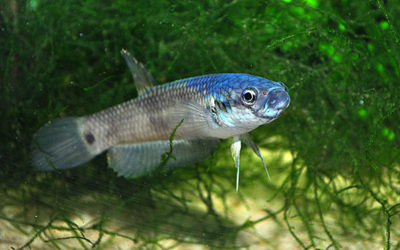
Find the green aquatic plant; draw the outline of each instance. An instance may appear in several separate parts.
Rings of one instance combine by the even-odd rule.
[[[396,1],[339,0],[333,1],[272,0],[263,2],[243,1],[133,1],[98,2],[94,1],[2,0],[0,11],[0,139],[0,247],[103,248],[113,246],[128,248],[157,248],[200,245],[215,247],[241,248],[255,245],[286,249],[288,243],[305,248],[343,248],[348,247],[396,249],[400,247],[400,154],[399,150],[400,92],[400,10]],[[263,76],[288,85],[292,102],[286,113],[276,121],[253,131],[251,135],[261,151],[271,176],[269,182],[258,159],[249,148],[244,148],[241,157],[241,188],[235,193],[235,170],[227,141],[223,141],[211,158],[198,164],[131,180],[119,177],[107,167],[104,154],[79,168],[66,171],[34,172],[29,157],[32,135],[45,123],[60,117],[86,115],[137,97],[137,91],[120,52],[125,47],[150,70],[158,83],[209,73],[240,72]]]

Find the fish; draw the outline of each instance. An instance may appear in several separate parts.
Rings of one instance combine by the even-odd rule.
[[[61,170],[80,166],[106,151],[108,164],[119,176],[134,178],[149,174],[157,169],[163,163],[162,169],[167,170],[196,163],[205,159],[211,155],[222,139],[232,138],[231,151],[237,171],[236,188],[238,191],[241,142],[248,144],[260,159],[269,178],[269,174],[259,149],[251,139],[248,133],[260,126],[271,122],[278,118],[290,104],[288,89],[282,82],[275,82],[262,77],[243,73],[224,73],[204,75],[181,79],[158,86],[151,73],[127,51],[123,49],[121,53],[127,63],[138,92],[138,97],[123,103],[86,116],[61,118],[51,121],[40,129],[34,136],[31,148],[31,161],[34,168],[41,171]],[[169,151],[173,157],[166,162],[162,162]]]

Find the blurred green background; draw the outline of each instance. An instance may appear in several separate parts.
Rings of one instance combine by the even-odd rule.
[[[259,1],[242,0],[224,1],[102,1],[0,0],[0,248],[110,248],[187,248],[196,246],[207,248],[309,248],[350,249],[371,248],[400,249],[400,244],[400,133],[400,3],[396,0],[281,0]],[[211,73],[240,72],[263,76],[272,80],[284,82],[289,88],[292,102],[285,114],[276,121],[252,131],[251,136],[260,148],[270,170],[271,182],[267,178],[259,159],[246,147],[242,152],[240,189],[235,193],[235,170],[229,149],[230,140],[223,142],[212,157],[201,163],[165,173],[132,180],[117,177],[107,166],[104,154],[79,168],[61,172],[43,173],[32,171],[29,160],[30,144],[34,133],[48,121],[61,117],[89,114],[136,97],[137,92],[129,71],[120,53],[121,48],[127,49],[150,70],[159,84],[182,78]]]

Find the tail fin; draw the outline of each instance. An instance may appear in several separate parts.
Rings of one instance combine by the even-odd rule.
[[[96,156],[100,152],[95,152],[88,147],[82,135],[82,118],[62,118],[54,121],[40,129],[34,138],[32,146],[31,160],[34,167],[38,170],[42,170],[46,171],[60,169],[66,169],[75,167],[84,163]]]

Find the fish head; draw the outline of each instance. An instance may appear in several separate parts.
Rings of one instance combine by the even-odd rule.
[[[235,83],[235,87],[231,91],[230,95],[232,107],[232,114],[236,114],[232,117],[234,125],[242,127],[247,126],[249,131],[263,124],[269,123],[278,118],[289,105],[290,103],[290,98],[288,92],[288,88],[281,82],[276,82],[260,77],[248,75],[239,78],[239,81]]]

